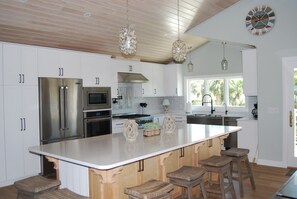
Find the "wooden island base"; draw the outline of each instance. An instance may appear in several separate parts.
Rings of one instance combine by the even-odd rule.
[[[156,179],[168,182],[167,173],[174,171],[183,166],[199,166],[198,161],[202,159],[205,159],[213,155],[219,155],[223,141],[228,135],[225,135],[220,137],[209,140],[179,149],[156,156],[109,170],[99,170],[91,168],[89,170],[89,188],[90,198],[95,199],[116,199],[129,198],[124,193],[124,189],[127,187],[135,186],[151,179]],[[173,198],[174,198],[181,194],[181,188],[175,187],[172,193]]]

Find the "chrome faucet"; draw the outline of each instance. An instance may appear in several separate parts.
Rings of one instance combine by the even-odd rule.
[[[202,98],[202,106],[206,103],[210,103],[211,105],[211,113],[212,115],[215,110],[213,106],[213,100],[210,94],[204,94]],[[204,101],[204,97],[207,96],[208,96],[212,99],[211,100],[210,102]]]

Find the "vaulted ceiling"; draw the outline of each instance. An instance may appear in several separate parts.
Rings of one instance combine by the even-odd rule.
[[[172,56],[171,52],[172,44],[178,37],[178,17],[177,0],[128,0],[128,16],[127,13],[127,0],[0,0],[0,41],[4,41],[11,42],[83,51],[112,55],[114,57],[120,57],[122,56],[119,50],[119,32],[127,23],[127,15],[129,24],[134,24],[137,36],[137,54],[130,58],[143,61],[163,63],[168,63],[172,61]],[[207,39],[188,35],[185,32],[239,1],[240,0],[180,0],[179,4],[180,38],[194,49],[208,42]]]

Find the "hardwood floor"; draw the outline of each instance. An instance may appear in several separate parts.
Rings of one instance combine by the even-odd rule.
[[[245,180],[244,185],[244,197],[241,199],[270,199],[273,195],[280,187],[289,177],[285,175],[291,170],[289,169],[263,166],[252,164],[252,168],[255,180],[256,186],[256,191],[252,190],[249,180]],[[14,186],[9,186],[0,188],[0,199],[16,199],[17,192]],[[240,198],[239,194],[239,190],[238,183],[234,182],[235,189],[237,198]],[[216,196],[209,196],[210,199],[219,198]],[[228,199],[232,196],[227,195]]]

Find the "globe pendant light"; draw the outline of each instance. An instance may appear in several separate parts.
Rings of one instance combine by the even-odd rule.
[[[119,41],[119,47],[122,54],[128,56],[128,55],[132,55],[136,53],[137,43],[137,39],[136,34],[134,28],[134,26],[130,25],[129,26],[128,15],[128,0],[126,1],[127,7],[127,23],[126,27],[122,28],[121,32],[120,30]]]
[[[181,40],[180,41],[179,28],[179,0],[177,0],[178,16],[178,40],[176,40],[173,44],[172,48],[172,52],[173,60],[177,63],[183,63],[185,61],[187,53],[187,46],[185,42]]]
[[[226,42],[222,42],[223,46],[223,58],[221,62],[221,66],[222,70],[228,70],[228,62],[225,57],[225,48]]]
[[[193,72],[193,71],[194,67],[193,69],[194,66],[192,62],[191,61],[191,52],[189,52],[189,54],[190,60],[188,64],[187,63],[188,72]],[[189,50],[192,48],[190,45]]]

